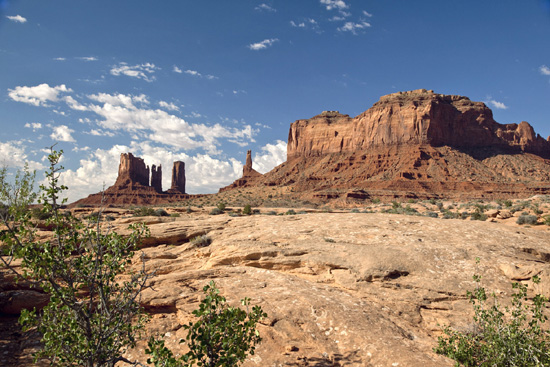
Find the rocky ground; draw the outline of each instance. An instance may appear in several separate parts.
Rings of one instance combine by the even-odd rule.
[[[124,232],[127,225],[136,221],[147,222],[152,236],[143,242],[147,270],[156,271],[153,287],[143,294],[142,303],[152,316],[146,333],[164,335],[169,347],[184,353],[186,345],[177,343],[185,335],[182,325],[191,320],[191,313],[199,304],[202,286],[214,279],[223,294],[233,305],[246,296],[266,311],[269,317],[258,327],[263,339],[254,356],[249,357],[244,366],[453,366],[452,361],[432,353],[443,324],[466,330],[471,327],[472,310],[465,293],[473,288],[472,274],[483,275],[483,285],[494,292],[506,302],[512,292],[511,281],[524,281],[532,288],[531,278],[538,273],[543,283],[536,290],[550,296],[550,227],[544,224],[550,207],[545,196],[519,201],[456,203],[448,201],[413,201],[389,203],[370,203],[354,209],[338,210],[302,208],[260,208],[260,214],[239,217],[238,209],[218,215],[208,215],[213,208],[192,206],[190,214],[186,205],[161,208],[173,217],[133,217],[131,209],[110,209],[105,214],[118,231]],[[37,345],[27,341],[10,318],[3,318],[0,336],[0,365],[29,366],[28,352]],[[518,225],[518,217],[533,216],[538,224]],[[202,247],[191,240],[199,236],[208,237],[210,244]],[[142,344],[128,355],[144,360]],[[87,215],[93,209],[79,208],[80,215]]]

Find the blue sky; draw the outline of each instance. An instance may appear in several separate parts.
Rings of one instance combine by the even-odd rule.
[[[0,162],[16,169],[26,161],[42,175],[46,148],[57,142],[57,148],[65,150],[63,180],[70,188],[70,202],[115,183],[120,153],[129,151],[144,158],[147,164],[163,164],[163,189],[169,187],[172,161],[185,160],[189,193],[212,193],[240,176],[247,149],[252,149],[255,168],[264,173],[285,160],[289,124],[297,119],[309,118],[327,109],[355,116],[368,109],[380,96],[394,92],[424,88],[440,93],[464,95],[488,105],[499,123],[529,122],[544,138],[550,134],[550,0],[451,1],[359,0],[200,0],[161,1],[123,0],[0,0]]]

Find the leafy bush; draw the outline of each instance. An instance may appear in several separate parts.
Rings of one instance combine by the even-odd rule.
[[[256,345],[262,340],[256,328],[257,323],[263,318],[268,316],[258,305],[247,311],[251,301],[247,298],[241,300],[241,304],[246,307],[246,311],[236,307],[229,307],[224,297],[220,295],[215,283],[212,281],[202,289],[206,296],[197,310],[192,313],[199,319],[184,326],[188,333],[185,340],[190,350],[184,355],[178,358],[166,347],[164,341],[151,337],[148,343],[147,354],[152,356],[146,361],[156,367],[186,367],[194,365],[211,367],[224,366],[237,366],[245,360],[248,353],[254,355]]]
[[[511,307],[501,307],[493,293],[492,297],[493,301],[491,305],[487,303],[489,298],[484,288],[479,285],[481,276],[473,275],[477,285],[473,293],[468,291],[468,296],[474,309],[474,330],[467,332],[460,332],[452,329],[448,326],[444,328],[444,336],[438,338],[438,345],[434,351],[457,361],[457,365],[472,366],[503,367],[514,366],[531,367],[550,366],[550,332],[542,327],[547,319],[543,312],[549,299],[537,294],[530,305],[523,304],[527,299],[527,286],[520,283],[511,284],[514,290]],[[534,284],[539,282],[538,277],[533,277]]]
[[[289,210],[283,214],[287,215],[296,215],[296,212],[292,209]]]
[[[38,207],[35,207],[31,209],[31,214],[32,218],[39,220],[46,220],[51,218],[52,217],[52,213],[50,212],[45,212]]]
[[[22,312],[19,320],[25,330],[35,326],[42,336],[43,349],[37,353],[36,358],[47,357],[57,366],[113,366],[119,361],[132,362],[123,357],[124,351],[136,345],[136,335],[147,319],[142,313],[137,297],[145,286],[150,275],[143,272],[127,272],[139,239],[148,233],[145,226],[133,226],[131,234],[124,237],[112,232],[104,233],[93,231],[101,226],[88,226],[75,217],[62,215],[57,199],[66,187],[58,185],[59,171],[58,165],[62,152],[52,151],[49,156],[50,168],[46,173],[48,186],[40,186],[42,193],[39,201],[43,213],[52,215],[45,223],[53,228],[53,239],[40,242],[36,240],[34,227],[27,211],[17,209],[21,200],[8,189],[2,191],[0,200],[9,202],[14,222],[3,220],[8,229],[0,238],[9,248],[10,255],[20,260],[23,271],[18,278],[31,282],[51,296],[49,302],[39,314],[36,310]],[[129,276],[126,281],[120,282],[117,277],[123,272]],[[5,188],[6,184],[1,176],[0,186]],[[12,265],[3,257],[4,266]],[[26,198],[33,197],[30,190]],[[28,186],[29,180],[21,185]]]
[[[226,208],[226,203],[220,201],[219,203],[218,201],[217,207],[219,210],[223,212]]]
[[[424,213],[425,216],[433,218],[437,218],[439,217],[438,213],[432,212],[433,211],[428,211]]]
[[[533,215],[532,215],[523,214],[519,216],[516,222],[517,224],[521,225],[525,224],[532,225],[536,225],[538,220],[537,216]]]
[[[245,205],[242,211],[242,214],[245,215],[251,215],[252,213],[252,209],[250,205],[248,204],[246,205]]]

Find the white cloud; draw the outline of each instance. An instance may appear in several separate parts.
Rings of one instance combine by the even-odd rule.
[[[363,10],[362,12],[364,16],[370,17],[369,18],[373,16],[372,14],[367,12],[368,11]]]
[[[548,66],[544,65],[543,65],[541,66],[540,66],[539,70],[542,75],[545,75],[550,76],[550,68]]]
[[[320,0],[320,4],[326,5],[326,9],[329,10],[338,9],[336,10],[341,10],[349,8],[349,5],[346,4],[345,1],[341,0]]]
[[[151,82],[155,80],[155,75],[151,75],[156,71],[161,69],[150,63],[141,64],[130,66],[124,62],[120,62],[117,66],[113,66],[110,71],[111,75],[117,76],[121,75],[125,75],[131,77],[144,80],[148,82]]]
[[[129,152],[129,147],[122,145],[116,145],[108,150],[97,149],[84,159],[80,160],[78,169],[62,171],[60,175],[60,183],[70,187],[66,194],[70,203],[94,193],[100,192],[105,184],[105,189],[115,183],[118,172],[118,166],[120,159],[120,154]]]
[[[290,21],[291,26],[295,27],[304,28],[305,28],[305,23],[303,22],[299,23],[293,22],[295,21]]]
[[[110,137],[114,137],[115,135],[114,133],[110,131],[106,131],[101,129],[91,129],[89,132],[85,132],[85,134],[87,134],[95,136],[101,136],[106,137],[104,136]]]
[[[371,27],[370,23],[364,21],[360,23],[348,22],[345,23],[344,26],[338,28],[338,31],[346,32],[347,31],[351,32],[352,34],[356,35],[358,30],[363,30],[367,28]]]
[[[254,50],[261,50],[273,45],[273,43],[277,42],[279,40],[276,38],[272,38],[274,39],[266,39],[260,42],[251,44],[248,47],[249,49]]]
[[[255,7],[255,10],[261,11],[276,12],[277,10],[271,6],[268,5],[264,3],[261,4]]]
[[[40,123],[27,123],[23,126],[27,128],[32,128],[33,132],[42,128],[42,124]]]
[[[71,96],[65,96],[63,99],[71,109],[79,111],[87,111],[88,109],[87,107],[81,104],[77,101]]]
[[[27,19],[20,15],[15,15],[17,16],[5,16],[10,20],[19,23],[23,23],[27,22]]]
[[[53,60],[58,61],[64,61],[67,59],[64,57],[56,57],[58,58],[54,58]]]
[[[105,119],[98,122],[99,127],[114,131],[120,130],[132,133],[142,138],[184,149],[194,149],[201,148],[211,153],[217,153],[217,147],[220,139],[232,139],[237,142],[254,141],[253,137],[256,132],[250,125],[245,125],[239,128],[229,128],[216,124],[211,125],[199,124],[191,124],[181,118],[159,109],[149,109],[136,106],[135,102],[145,103],[146,96],[109,95],[104,93],[97,95],[92,95],[88,97],[103,104],[98,105],[92,104],[88,106],[89,109]]]
[[[194,76],[208,79],[210,80],[217,79],[219,78],[213,75],[204,75],[197,71],[187,69],[189,70],[185,70],[184,73]]]
[[[272,170],[273,168],[286,161],[287,155],[287,143],[281,140],[277,140],[276,144],[267,144],[261,148],[262,153],[255,155],[253,159],[253,168],[262,173],[266,173]]]
[[[180,73],[180,75],[183,71],[181,69],[174,65],[173,70],[173,72]]]
[[[178,111],[180,110],[178,106],[173,103],[170,103],[163,101],[158,102],[159,106],[167,110],[172,111]]]
[[[91,56],[87,56],[89,57],[76,57],[76,59],[84,61],[97,61],[98,59],[98,58]]]
[[[171,173],[173,162],[182,160],[185,164],[186,176],[186,191],[193,194],[202,193],[216,193],[220,188],[228,185],[241,176],[243,163],[233,158],[225,160],[218,159],[206,154],[199,154],[192,156],[163,147],[153,146],[148,142],[132,142],[130,146],[116,145],[107,150],[97,149],[89,154],[85,159],[80,160],[78,169],[61,171],[60,179],[61,183],[69,187],[68,198],[70,203],[113,185],[116,180],[121,153],[131,152],[133,155],[144,159],[145,163],[149,166],[153,164],[162,166],[162,186],[163,190],[169,189],[171,184]]]
[[[34,170],[38,170],[46,168],[45,166],[39,162],[30,160],[27,152],[27,148],[23,141],[9,141],[7,142],[0,142],[0,166],[3,166],[13,168],[21,168],[25,166],[25,163],[29,163],[28,164],[29,169]]]
[[[45,83],[34,87],[18,86],[13,89],[8,89],[10,98],[15,101],[31,104],[35,106],[47,106],[47,102],[50,101],[55,102],[59,100],[59,94],[62,93],[72,92],[71,88],[67,88],[64,84],[59,86],[51,87]]]
[[[504,104],[504,103],[496,101],[492,99],[491,99],[486,102],[495,108],[498,109],[506,109],[509,107]]]
[[[52,140],[66,142],[75,142],[75,139],[74,139],[71,134],[75,131],[74,130],[65,125],[61,125],[57,126],[51,126],[53,131],[51,135],[50,136]]]

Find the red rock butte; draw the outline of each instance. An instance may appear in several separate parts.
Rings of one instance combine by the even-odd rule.
[[[166,191],[162,191],[162,167],[154,165],[150,167],[146,166],[143,159],[138,157],[134,157],[132,153],[121,153],[118,175],[115,184],[104,191],[103,193],[93,194],[76,202],[70,206],[89,205],[150,205],[170,203],[189,199],[195,197],[199,197],[204,195],[190,195],[185,193],[185,186],[186,182],[185,173],[185,163],[178,161],[173,163],[171,188]]]
[[[550,142],[536,134],[527,121],[516,124],[499,124],[493,118],[492,112],[483,102],[474,102],[463,96],[437,94],[430,90],[422,89],[385,95],[368,110],[353,118],[335,111],[326,111],[309,119],[298,120],[290,125],[287,148],[287,161],[259,179],[254,180],[254,185],[289,186],[303,198],[312,200],[386,198],[423,198],[434,197],[477,198],[517,197],[550,193]]]
[[[243,187],[287,186],[295,199],[323,202],[329,200],[353,201],[376,198],[447,198],[462,199],[485,198],[489,199],[526,197],[537,194],[550,194],[550,141],[535,133],[531,125],[524,121],[518,124],[499,124],[493,118],[492,112],[483,102],[475,102],[464,96],[437,94],[430,90],[421,89],[395,93],[384,96],[369,109],[353,118],[337,111],[326,111],[309,119],[298,120],[290,125],[287,148],[287,160],[264,175],[252,169],[251,150],[248,151],[242,177],[219,191],[224,192]],[[162,193],[161,167],[152,166],[151,173],[141,158],[136,158],[129,154],[122,154],[117,182],[103,193],[103,202],[110,204],[156,204],[174,202],[191,198],[185,191],[185,167],[183,162],[174,162],[171,189]],[[100,204],[101,194],[95,194],[74,204]]]

